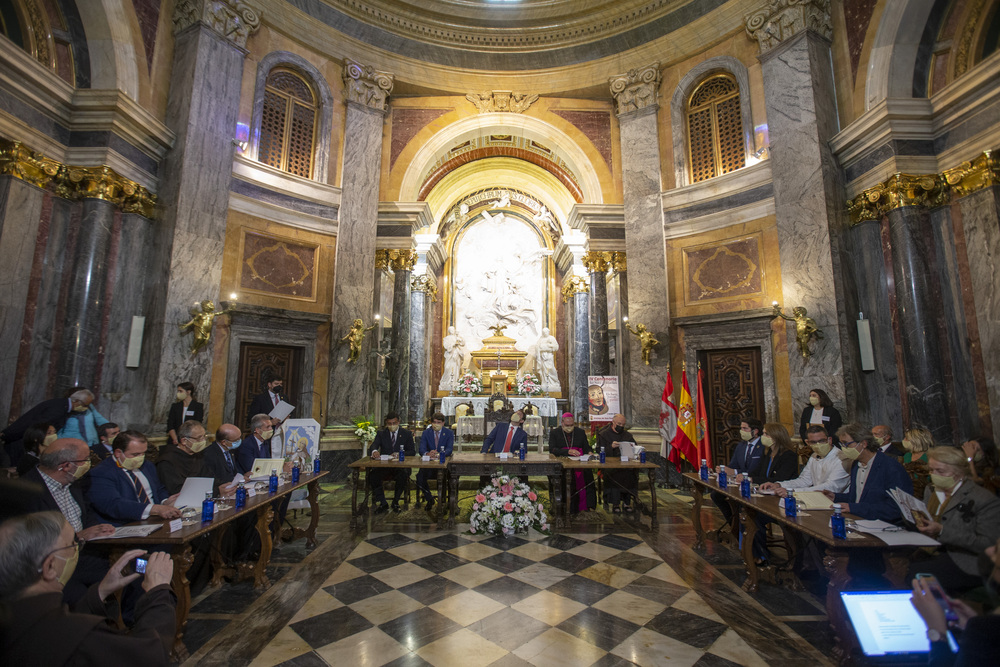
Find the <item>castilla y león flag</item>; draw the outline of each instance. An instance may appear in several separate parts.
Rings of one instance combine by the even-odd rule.
[[[673,385],[671,374],[668,369],[665,386],[661,399],[661,409],[659,423],[659,431],[661,435],[661,456],[675,463],[679,470],[680,457],[674,460],[676,450],[671,447],[677,428],[677,410],[672,401]]]
[[[681,393],[678,408],[678,424],[677,431],[672,444],[682,457],[687,460],[697,469],[700,465],[696,440],[696,421],[695,408],[689,388],[685,369],[682,373]],[[679,467],[679,461],[675,464]]]

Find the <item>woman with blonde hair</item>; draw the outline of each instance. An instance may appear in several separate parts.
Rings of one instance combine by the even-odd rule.
[[[794,479],[798,474],[798,455],[793,447],[787,430],[781,423],[765,423],[761,434],[760,441],[765,450],[764,456],[760,463],[756,474],[751,476],[751,480],[754,484],[775,483]],[[758,516],[758,530],[754,537],[753,551],[758,565],[765,565],[769,556],[766,544],[766,528],[767,520]]]
[[[902,443],[906,452],[903,458],[904,464],[916,461],[927,462],[927,453],[934,445],[933,437],[929,430],[920,427],[915,427],[905,431]]]

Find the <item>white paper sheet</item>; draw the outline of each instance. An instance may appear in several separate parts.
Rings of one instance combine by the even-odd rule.
[[[145,537],[160,529],[162,524],[155,524],[153,525],[125,526],[116,528],[114,533],[110,535],[94,537],[90,540],[125,538]]]
[[[200,509],[207,494],[212,494],[214,481],[213,478],[201,477],[191,477],[186,479],[179,495],[174,505],[178,510],[187,507]]]
[[[282,420],[288,417],[295,408],[295,407],[281,400],[272,410],[269,414],[270,417]]]

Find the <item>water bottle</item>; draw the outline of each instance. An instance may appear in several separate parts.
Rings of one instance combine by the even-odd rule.
[[[300,466],[298,462],[293,464],[292,473],[292,483],[298,483],[300,478],[301,471],[300,470]]]
[[[269,493],[272,494],[277,492],[278,486],[278,477],[275,469],[272,469],[269,479]]]
[[[439,452],[439,462],[443,465],[446,461],[446,453],[442,448]]]
[[[206,497],[203,502],[202,513],[202,521],[205,522],[213,521],[215,508],[211,493],[206,493]]]
[[[315,474],[321,473],[321,464],[319,455],[317,454],[316,458],[314,459],[313,472]]]
[[[745,475],[740,485],[740,493],[743,498],[751,498],[751,484],[749,476]]]
[[[700,469],[700,477],[702,481],[708,481],[709,477],[709,472],[706,459],[702,459]]]
[[[605,447],[602,446],[599,453],[599,460],[602,465],[606,462],[606,456]]]
[[[797,516],[797,503],[794,497],[792,490],[788,490],[786,498],[784,499],[785,513],[786,517],[793,518]]]
[[[833,504],[834,512],[831,518],[831,524],[833,537],[839,539],[847,539],[846,526],[846,522],[842,512],[842,506],[839,504]]]
[[[725,490],[728,486],[728,476],[723,465],[718,472],[718,484],[719,488]]]
[[[404,450],[402,446],[400,446],[398,454],[398,460],[402,463],[405,459],[405,455]]]
[[[640,463],[645,464],[646,462],[646,453],[645,449],[641,449],[639,452],[639,457]]]
[[[524,461],[526,458],[526,445],[527,444],[523,443],[520,445],[519,454],[519,460]]]
[[[235,497],[235,507],[237,510],[245,507],[247,498],[247,492],[245,487],[243,483],[239,483],[236,490]]]

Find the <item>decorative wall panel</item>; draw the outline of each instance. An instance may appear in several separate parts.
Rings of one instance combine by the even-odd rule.
[[[251,231],[243,230],[239,286],[241,290],[302,300],[316,301],[315,279],[317,268],[318,254],[316,245]]]
[[[690,305],[760,296],[764,289],[764,275],[760,233],[749,236],[722,242],[683,249],[684,274],[686,279],[685,304]]]

